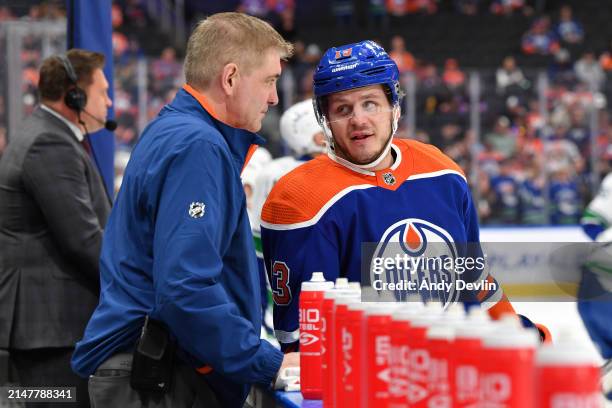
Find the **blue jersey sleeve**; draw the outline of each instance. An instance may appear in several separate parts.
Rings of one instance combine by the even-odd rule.
[[[251,321],[242,316],[236,304],[229,300],[226,288],[223,254],[227,251],[241,211],[240,184],[230,163],[231,158],[215,144],[203,141],[195,141],[178,150],[167,167],[163,189],[157,198],[149,197],[148,208],[155,222],[153,280],[156,296],[155,314],[166,323],[177,339],[179,346],[202,363],[211,366],[215,371],[241,383],[269,383],[278,371],[283,355],[266,341],[260,340],[260,327],[254,327]]]
[[[293,351],[298,348],[299,332],[299,325],[298,316],[300,291],[302,282],[310,280],[313,272],[323,272],[326,280],[334,281],[336,277],[341,276],[338,247],[318,223],[314,225],[295,229],[271,229],[262,226],[262,237],[264,257],[274,301],[274,320],[275,334],[284,351]]]
[[[468,305],[478,303],[484,308],[488,310],[489,315],[495,319],[506,313],[516,314],[514,310],[507,298],[500,283],[494,277],[489,271],[489,267],[480,243],[479,226],[477,212],[470,192],[466,184],[466,191],[464,201],[464,220],[467,239],[467,256],[474,259],[481,258],[484,262],[484,268],[475,267],[470,273],[469,278],[472,281],[482,285],[480,289],[462,294],[464,302]]]

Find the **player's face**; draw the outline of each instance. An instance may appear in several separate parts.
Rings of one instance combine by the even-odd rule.
[[[263,54],[256,68],[247,73],[242,73],[234,99],[233,109],[237,120],[235,127],[245,129],[252,132],[256,132],[260,130],[262,125],[262,121],[270,106],[276,105],[278,102],[276,83],[281,73],[280,56],[277,50],[271,48]]]
[[[382,153],[391,135],[393,109],[381,84],[364,87],[332,94],[328,98],[328,105],[327,116],[334,139],[336,155],[353,163],[362,165],[370,163],[378,158]]]
[[[87,96],[87,102],[84,109],[90,115],[84,114],[86,115],[81,114],[81,118],[86,124],[88,132],[94,132],[102,128],[106,119],[108,110],[112,105],[112,101],[109,97],[108,93],[109,85],[103,72],[101,69],[95,69],[92,74],[92,83],[85,89]],[[94,119],[93,117],[97,118],[98,120]]]

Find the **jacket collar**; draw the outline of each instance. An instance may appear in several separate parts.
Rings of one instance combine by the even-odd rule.
[[[83,134],[80,128],[56,111],[49,107],[41,103],[39,106],[39,112],[45,112],[55,118],[62,122],[71,132],[77,140],[78,142],[82,142],[84,138]]]
[[[207,99],[205,95],[197,91],[186,83],[177,93],[175,98],[170,104],[172,108],[182,112],[188,112],[200,117],[218,130],[224,139],[240,168],[244,167],[257,146],[265,143],[265,139],[254,133],[245,130],[232,127],[219,120]]]

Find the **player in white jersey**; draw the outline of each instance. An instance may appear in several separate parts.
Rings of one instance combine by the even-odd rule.
[[[256,169],[249,177],[252,193],[249,208],[249,213],[262,284],[267,286],[262,288],[262,298],[266,301],[261,304],[264,311],[263,318],[264,329],[268,336],[269,340],[275,339],[273,335],[272,312],[271,292],[267,283],[267,276],[264,265],[261,241],[260,224],[261,210],[272,188],[280,178],[295,168],[325,151],[325,138],[316,118],[311,100],[306,100],[295,104],[284,112],[280,120],[280,129],[281,137],[291,151],[292,155],[278,158],[264,164]]]
[[[612,326],[610,325],[612,313],[612,172],[602,180],[599,192],[589,204],[581,220],[581,224],[586,234],[593,240],[597,242],[592,249],[584,265],[582,281],[580,285],[578,309],[585,325],[591,337],[607,362],[603,369],[602,388],[610,404],[612,404]]]
[[[306,100],[295,104],[285,111],[280,120],[280,131],[282,139],[291,150],[292,155],[278,158],[266,164],[256,176],[253,191],[253,213],[259,221],[263,204],[272,188],[280,178],[298,166],[324,152],[325,152],[325,138],[316,118],[311,100]],[[259,222],[258,222],[253,232],[259,234]]]
[[[612,242],[612,172],[603,179],[598,193],[588,206],[581,220],[582,227],[592,240],[600,242]]]

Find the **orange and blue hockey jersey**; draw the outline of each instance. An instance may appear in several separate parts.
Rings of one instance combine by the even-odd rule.
[[[271,192],[262,211],[261,230],[264,256],[275,304],[274,318],[275,334],[285,349],[298,341],[298,300],[302,281],[310,279],[313,271],[322,271],[329,281],[343,275],[351,281],[362,281],[362,243],[372,243],[376,257],[383,253],[390,243],[394,243],[412,257],[438,253],[440,246],[446,245],[450,257],[482,257],[479,241],[479,227],[476,213],[464,174],[456,164],[433,146],[410,140],[397,139],[392,144],[394,163],[390,168],[374,172],[336,162],[330,157],[322,156],[300,166],[279,180]],[[473,267],[462,274],[462,281],[487,282],[482,289],[441,294],[446,300],[485,304],[493,318],[507,312],[514,313],[501,288],[484,268]],[[430,275],[433,280],[447,280],[446,271],[433,271],[436,276]]]

